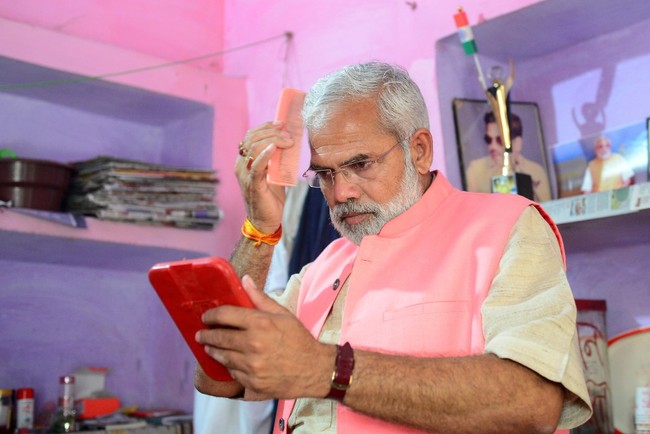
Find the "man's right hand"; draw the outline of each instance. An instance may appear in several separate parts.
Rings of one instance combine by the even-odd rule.
[[[292,313],[262,292],[248,275],[242,279],[244,289],[255,305],[255,309],[223,305],[206,311],[201,318],[206,327],[195,334],[196,342],[203,346],[208,354],[227,368],[236,382],[215,382],[206,377],[197,377],[195,385],[204,393],[230,397],[245,390],[244,400],[289,399],[301,397],[323,398],[329,391],[333,365],[336,358],[336,346],[320,343]]]
[[[284,187],[271,185],[266,180],[268,164],[274,151],[279,148],[287,148],[294,145],[294,141],[288,133],[282,129],[283,124],[278,122],[267,122],[249,130],[240,145],[240,155],[236,160],[235,171],[246,206],[249,219],[258,230],[265,233],[274,233],[281,224],[285,198]]]

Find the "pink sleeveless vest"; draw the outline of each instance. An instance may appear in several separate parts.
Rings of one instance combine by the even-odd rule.
[[[482,328],[481,307],[490,287],[512,228],[524,209],[533,203],[518,195],[467,193],[454,189],[440,173],[420,201],[403,214],[386,224],[378,236],[366,236],[359,247],[343,238],[331,243],[306,271],[300,291],[297,314],[302,323],[317,337],[340,288],[349,276],[348,291],[344,306],[340,342],[349,342],[354,348],[422,356],[459,356],[483,353],[484,344]],[[356,413],[344,405],[337,405],[337,431],[348,433],[413,433],[420,432]],[[295,401],[280,401],[274,428],[275,433],[287,432],[288,420]],[[540,212],[554,229],[561,247],[562,243],[559,233],[548,216],[538,207]]]

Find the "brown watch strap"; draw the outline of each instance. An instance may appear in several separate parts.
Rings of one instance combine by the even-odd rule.
[[[343,346],[337,345],[337,353],[334,370],[332,375],[331,386],[330,390],[326,398],[335,400],[342,402],[349,387],[352,381],[352,374],[354,367],[354,353],[350,344],[346,342]]]

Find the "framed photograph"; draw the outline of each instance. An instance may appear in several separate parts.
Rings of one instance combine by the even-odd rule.
[[[650,118],[649,116],[646,120],[646,138],[647,138],[646,142],[647,146],[646,151],[646,157],[647,165],[646,163],[647,168],[646,175],[646,181],[650,181]]]
[[[491,105],[485,100],[462,99],[457,98],[452,101],[461,176],[463,187],[466,191],[491,192],[491,177],[500,175],[503,162],[503,147],[494,118]],[[511,131],[515,171],[532,176],[535,201],[541,202],[553,199],[551,178],[549,174],[546,151],[542,131],[539,109],[536,103],[528,102],[511,102]]]
[[[650,118],[644,121],[614,129],[608,130],[572,141],[555,145],[551,148],[551,153],[557,181],[557,190],[559,198],[570,197],[587,193],[612,190],[636,183],[645,182],[649,179],[648,155],[650,151],[650,146],[648,133],[650,126]]]

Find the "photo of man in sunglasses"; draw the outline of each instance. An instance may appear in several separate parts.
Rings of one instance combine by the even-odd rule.
[[[478,192],[491,192],[491,177],[500,175],[503,164],[504,147],[499,132],[494,112],[487,112],[484,116],[485,130],[484,139],[487,147],[488,155],[471,161],[467,167],[466,174],[467,191]],[[534,201],[539,202],[551,200],[551,189],[547,173],[541,165],[524,157],[522,153],[523,141],[522,135],[523,129],[520,117],[511,112],[510,119],[510,126],[512,146],[512,157],[515,172],[531,175],[533,183]]]

